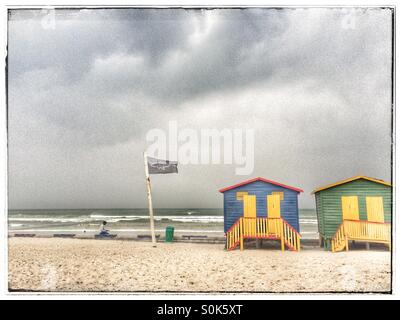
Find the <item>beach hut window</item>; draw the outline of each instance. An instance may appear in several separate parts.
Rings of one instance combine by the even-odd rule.
[[[366,197],[366,203],[367,217],[368,221],[372,222],[376,222],[383,223],[384,221],[383,197]]]
[[[242,201],[243,200],[243,196],[246,195],[248,195],[248,192],[237,192],[236,194],[236,198],[238,201]]]
[[[358,197],[356,196],[343,196],[341,197],[342,203],[342,208],[343,220],[359,220],[359,214]]]
[[[284,199],[284,192],[280,191],[276,191],[272,192],[272,195],[279,195],[280,197],[280,201],[283,201]]]

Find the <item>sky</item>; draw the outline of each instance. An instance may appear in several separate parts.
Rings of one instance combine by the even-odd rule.
[[[258,176],[303,189],[298,201],[301,208],[313,208],[315,204],[311,191],[317,187],[357,175],[364,175],[391,181],[391,114],[392,12],[387,9],[312,8],[260,9],[241,9],[188,10],[180,9],[94,9],[45,11],[41,10],[10,10],[8,32],[8,195],[9,209],[71,208],[143,208],[147,206],[146,190],[142,152],[148,147],[147,134],[153,128],[167,130],[169,121],[175,121],[180,129],[251,129],[255,132],[254,171],[248,175],[237,175],[233,164],[179,164],[179,174],[152,175],[153,204],[160,208],[209,208],[222,207],[222,197],[218,189]]]

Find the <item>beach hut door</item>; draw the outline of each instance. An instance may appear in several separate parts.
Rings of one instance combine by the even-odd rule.
[[[383,223],[384,221],[384,216],[383,201],[382,197],[366,197],[366,201],[367,217],[368,221],[373,222],[378,222]]]
[[[268,218],[279,218],[281,217],[280,206],[280,195],[278,194],[274,194],[272,195],[267,195],[267,202]]]
[[[256,196],[254,195],[243,195],[243,201],[244,217],[256,217]]]
[[[343,196],[342,199],[342,210],[343,220],[359,220],[359,214],[358,197],[356,196]]]

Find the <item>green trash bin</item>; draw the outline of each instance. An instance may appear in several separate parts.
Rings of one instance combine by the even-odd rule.
[[[172,243],[174,238],[174,227],[170,226],[168,226],[166,227],[165,242]]]

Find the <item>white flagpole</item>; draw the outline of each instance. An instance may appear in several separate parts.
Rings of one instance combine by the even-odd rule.
[[[156,241],[154,225],[154,218],[153,211],[152,198],[150,180],[149,172],[148,167],[147,154],[148,153],[144,152],[144,160],[145,170],[147,189],[148,202],[149,210],[150,222],[151,236],[153,247],[156,247]]]

